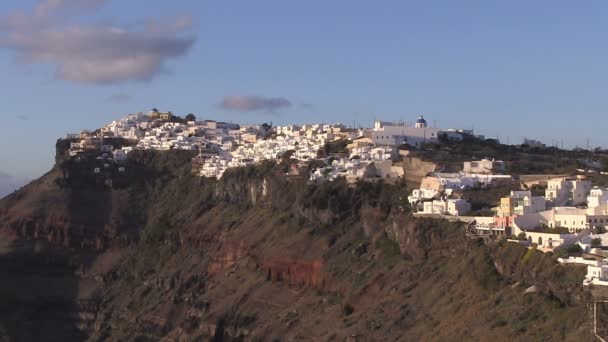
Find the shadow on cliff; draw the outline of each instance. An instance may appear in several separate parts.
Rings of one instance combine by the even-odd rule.
[[[16,241],[11,247],[12,251],[0,255],[0,339],[8,337],[8,341],[81,341],[87,337],[77,328],[79,311],[77,301],[78,288],[77,279],[74,274],[75,270],[67,254],[56,249],[41,241]]]

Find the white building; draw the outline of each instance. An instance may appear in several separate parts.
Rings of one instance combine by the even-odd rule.
[[[597,261],[597,264],[593,265],[587,265],[587,273],[583,282],[583,286],[595,285],[604,286],[608,286],[608,265],[605,259],[604,261]]]
[[[464,162],[463,169],[463,173],[488,174],[501,173],[505,172],[506,168],[504,161],[490,160],[485,158],[479,161],[474,161]]]
[[[511,191],[510,196],[504,197],[501,200],[499,211],[499,216],[503,217],[507,217],[515,215],[524,215],[537,212],[546,211],[546,203],[544,197],[536,196],[532,196],[531,191]]]
[[[545,144],[537,140],[529,139],[524,138],[522,145],[526,145],[532,148],[545,148],[546,146]]]
[[[464,189],[473,188],[477,186],[486,186],[496,181],[512,180],[512,176],[506,175],[472,174],[467,174],[460,172],[462,173],[435,173],[431,176],[424,177],[419,188],[426,189],[434,189],[439,191],[447,189]]]
[[[421,115],[414,127],[408,126],[403,122],[397,123],[377,121],[374,124],[374,128],[372,132],[372,140],[377,145],[397,146],[403,144],[408,144],[412,146],[419,146],[426,142],[433,142],[438,140],[439,129],[428,127],[424,118]]]
[[[127,152],[123,149],[117,149],[113,151],[113,156],[115,161],[116,160],[118,162],[122,162],[126,160],[127,158]]]
[[[541,226],[545,226],[549,228],[566,228],[571,232],[580,232],[587,229],[595,227],[606,227],[608,224],[608,215],[588,215],[587,210],[573,207],[555,207],[551,209],[541,212],[522,215],[515,218],[514,225],[523,230],[534,230]]]
[[[442,199],[440,200],[436,200],[425,202],[423,204],[423,209],[422,214],[437,214],[459,216],[463,215],[471,210],[471,205],[466,200],[462,199]]]
[[[548,181],[548,185],[545,194],[545,199],[550,202],[555,206],[561,206],[569,204],[574,206],[582,204],[587,200],[587,196],[590,192],[592,187],[591,182],[580,179],[556,178]]]
[[[579,235],[577,234],[564,234],[548,233],[529,231],[525,231],[526,239],[531,243],[536,244],[539,249],[550,250],[554,250],[558,248],[565,247],[575,244],[575,243],[586,234]]]
[[[608,189],[597,187],[593,187],[588,195],[587,200],[588,214],[593,215],[606,215],[608,208]]]
[[[517,204],[514,208],[514,215],[524,215],[530,213],[540,212],[546,210],[546,203],[544,197],[538,196],[525,196],[519,201],[517,201]]]
[[[415,124],[415,128],[427,128],[427,123],[423,116],[421,114]]]
[[[432,199],[436,196],[440,194],[440,192],[434,189],[414,189],[409,197],[408,195],[408,201],[412,206],[418,203],[423,201]]]

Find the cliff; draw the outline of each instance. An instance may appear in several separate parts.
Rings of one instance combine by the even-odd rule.
[[[404,168],[405,178],[408,181],[414,183],[421,183],[423,178],[429,174],[438,170],[437,165],[431,162],[423,161],[422,159],[415,157],[404,157],[403,161],[398,164]]]
[[[491,246],[465,238],[461,225],[412,217],[407,209],[405,184],[361,183],[350,185],[340,181],[315,185],[300,179],[284,179],[281,165],[270,163],[228,171],[220,181],[191,177],[189,152],[158,153],[141,151],[131,154],[126,173],[100,180],[89,175],[91,165],[68,163],[58,147],[57,166],[45,176],[0,202],[0,273],[3,280],[0,284],[0,337],[16,341],[41,340],[141,341],[154,340],[211,340],[220,341],[321,340],[589,340],[586,297],[574,280],[581,276],[578,269],[561,268],[550,255],[531,254],[510,244]],[[524,294],[525,288],[536,285],[540,290],[533,294]]]

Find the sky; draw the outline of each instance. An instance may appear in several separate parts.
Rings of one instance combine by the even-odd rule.
[[[604,42],[608,31],[608,1],[460,1],[258,0],[254,1],[216,0],[1,0],[0,5],[0,54],[1,96],[0,175],[12,181],[36,178],[52,168],[55,140],[66,133],[98,128],[128,113],[146,111],[154,107],[183,115],[192,112],[199,118],[245,123],[281,123],[334,122],[371,126],[374,119],[413,121],[422,113],[430,124],[443,128],[465,128],[512,143],[520,143],[524,137],[540,139],[549,144],[556,139],[570,147],[590,145],[608,147],[606,106],[608,45]]]

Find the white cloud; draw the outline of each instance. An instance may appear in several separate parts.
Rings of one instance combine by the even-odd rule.
[[[93,84],[108,84],[129,81],[148,81],[164,71],[166,62],[185,55],[195,43],[195,37],[185,35],[185,30],[190,27],[192,21],[189,16],[181,16],[174,22],[166,22],[152,30],[148,28],[136,29],[126,29],[114,26],[98,25],[71,24],[54,15],[54,11],[73,9],[88,9],[102,4],[104,0],[45,0],[40,2],[32,14],[19,12],[0,19],[0,47],[12,50],[16,53],[18,60],[24,63],[34,63],[39,62],[48,63],[55,66],[57,78],[78,83]]]
[[[41,0],[37,5],[35,9],[34,13],[39,16],[45,16],[50,14],[53,12],[64,9],[71,9],[75,10],[86,9],[92,8],[100,6],[106,2],[106,0]]]
[[[291,107],[292,105],[288,99],[281,97],[273,98],[258,96],[246,96],[235,95],[224,97],[223,101],[219,105],[221,108],[243,112],[264,111],[270,112],[272,113],[279,109]]]
[[[128,95],[130,94],[122,93],[117,93],[110,95],[106,100],[107,102],[114,103],[124,103],[128,102],[132,100],[132,96]]]

